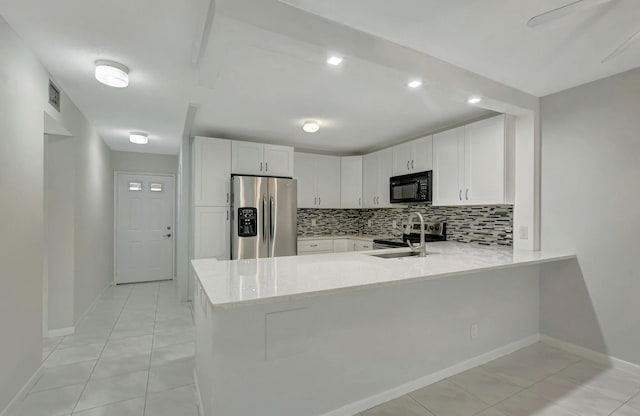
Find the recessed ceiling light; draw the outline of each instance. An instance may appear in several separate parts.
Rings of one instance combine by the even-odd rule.
[[[129,139],[131,143],[138,144],[147,144],[148,142],[148,137],[146,134],[140,133],[131,133]]]
[[[310,133],[314,133],[318,131],[319,131],[320,127],[319,123],[314,121],[308,121],[303,124],[302,128],[305,132]]]
[[[470,104],[476,104],[482,101],[482,98],[478,97],[471,97],[466,101]]]
[[[412,80],[414,81],[410,81],[407,85],[412,88],[416,88],[420,87],[423,83],[422,81],[418,80]]]
[[[328,64],[332,65],[337,66],[341,64],[343,60],[343,58],[336,56],[331,56],[327,61]]]
[[[116,62],[100,60],[96,62],[95,77],[98,81],[106,85],[117,88],[126,88],[129,84],[129,79],[128,75],[129,69],[125,66]]]

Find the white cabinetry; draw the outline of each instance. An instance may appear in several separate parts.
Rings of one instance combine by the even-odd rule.
[[[228,206],[230,202],[230,183],[231,165],[230,161],[231,157],[231,143],[227,140],[211,138],[195,137],[193,143],[193,197],[195,206]]]
[[[483,205],[513,203],[513,181],[508,179],[513,175],[512,170],[514,154],[514,125],[512,117],[501,115],[434,135],[434,205]]]
[[[392,175],[392,148],[382,150],[363,156],[363,206],[366,208],[384,208],[391,207],[389,200],[389,179]]]
[[[237,141],[232,141],[231,164],[231,173],[237,174],[288,177],[292,177],[294,164],[292,147]]]
[[[327,253],[333,253],[333,243],[334,243],[332,239],[319,239],[317,240],[299,241],[297,245],[298,255],[322,254]]]
[[[229,207],[195,207],[194,218],[194,258],[215,258],[219,260],[229,260],[230,256],[229,212]]]
[[[422,138],[398,145],[392,148],[393,158],[393,168],[392,172],[393,176],[402,175],[432,170],[433,148],[433,136],[427,136]]]
[[[363,173],[363,156],[353,156],[351,157],[341,157],[341,189],[340,206],[345,209],[358,208],[362,208]]]
[[[341,166],[341,161],[339,157],[300,153],[295,152],[295,173],[294,177],[298,180],[298,208],[340,208]]]
[[[362,251],[373,250],[373,244],[371,241],[355,240],[355,251]]]

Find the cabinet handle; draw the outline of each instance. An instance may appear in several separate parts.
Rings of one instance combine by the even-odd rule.
[[[470,199],[468,197],[469,189],[467,188],[465,192],[465,198],[466,200]]]
[[[459,198],[461,202],[462,200],[462,189],[460,189],[459,192]]]
[[[314,197],[314,205],[317,205],[317,197]]]
[[[414,160],[411,160],[411,168],[414,169]]]
[[[318,197],[318,205],[321,205],[321,199],[322,198]]]
[[[268,171],[268,162],[265,162],[265,171],[269,172]]]
[[[226,214],[226,219],[228,222],[229,218],[229,212],[227,209]]]
[[[226,193],[226,202],[229,203],[229,199],[230,195],[229,193]]]
[[[263,162],[260,162],[260,172],[262,172],[262,170]]]
[[[407,170],[411,169],[410,168],[410,161],[407,161]]]
[[[310,247],[316,247],[319,245],[317,244],[314,244],[310,245]]]
[[[361,197],[359,197],[358,202],[358,206],[361,206]]]

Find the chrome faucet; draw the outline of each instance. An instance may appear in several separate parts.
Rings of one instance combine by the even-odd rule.
[[[407,239],[407,243],[412,252],[419,252],[419,257],[425,257],[427,254],[426,250],[425,235],[425,223],[422,214],[418,212],[411,213],[409,220],[409,226],[412,227],[412,223],[413,219],[417,216],[420,221],[420,246],[415,246]]]

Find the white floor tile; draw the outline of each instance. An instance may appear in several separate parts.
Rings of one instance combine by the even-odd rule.
[[[479,398],[486,403],[493,405],[507,398],[520,392],[522,388],[505,380],[495,377],[481,367],[478,367],[450,378],[450,381]]]
[[[194,370],[194,359],[184,360],[165,365],[151,368],[149,376],[148,392],[159,392],[185,386],[194,384],[193,372]]]
[[[613,413],[612,412],[611,416],[640,416],[640,410],[638,410],[627,405],[624,405]]]
[[[117,358],[145,354],[149,353],[151,351],[153,336],[151,335],[143,335],[145,336],[132,337],[119,340],[112,340],[108,341],[100,358]]]
[[[167,346],[195,341],[195,328],[176,328],[167,330],[160,331],[156,331],[154,335],[154,340],[153,344],[154,348],[159,348]]]
[[[76,412],[88,409],[102,406],[130,399],[144,397],[146,393],[148,371],[141,371],[131,374],[103,379],[89,381],[75,409]]]
[[[640,410],[640,394],[637,395],[629,400],[626,404],[635,409]]]
[[[196,405],[195,392],[193,386],[184,387],[157,393],[150,393],[147,398],[145,414],[156,416],[198,416],[198,410]]]
[[[612,368],[602,364],[584,360],[570,366],[556,374],[558,378],[578,384],[585,387],[593,388],[613,398],[625,402],[640,392],[640,379],[631,374],[618,369]]]
[[[30,393],[19,405],[16,412],[11,416],[58,416],[70,414],[82,392],[84,385],[80,384],[78,385],[70,386],[42,391]]]
[[[171,362],[188,360],[193,358],[195,353],[195,343],[191,342],[189,343],[179,344],[158,348],[154,348],[152,352],[151,365],[153,367],[173,363]]]
[[[61,349],[54,350],[49,356],[44,363],[45,367],[64,365],[85,361],[90,361],[97,360],[105,344],[101,343],[99,344],[92,344]]]
[[[151,353],[149,351],[148,353],[136,355],[108,358],[101,358],[97,363],[96,367],[91,375],[91,379],[97,379],[113,377],[149,369]]]
[[[526,390],[496,405],[496,409],[508,416],[580,416],[541,397],[527,390]]]
[[[407,395],[385,403],[365,411],[359,415],[363,416],[432,416],[434,415],[409,396]]]
[[[445,380],[408,394],[435,415],[438,416],[472,416],[488,408],[489,404],[486,403],[447,380]]]
[[[43,369],[43,374],[31,390],[32,392],[79,384],[83,384],[87,382],[95,365],[96,361],[87,361],[83,362],[46,368]]]
[[[144,414],[145,398],[136,398],[138,399],[129,400],[79,412],[73,413],[73,416],[143,416]]]

